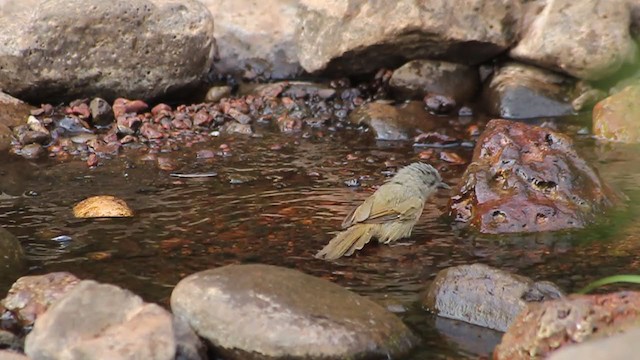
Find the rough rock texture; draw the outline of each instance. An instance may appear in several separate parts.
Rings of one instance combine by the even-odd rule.
[[[16,316],[22,327],[27,327],[32,326],[37,318],[41,315],[56,301],[65,295],[80,282],[80,279],[69,273],[65,272],[55,272],[49,274],[34,276],[25,276],[20,278],[14,283],[6,296],[1,303],[4,308],[10,311]]]
[[[0,227],[0,282],[6,284],[10,283],[20,276],[22,271],[26,270],[25,263],[24,252],[18,239],[12,234],[4,228]],[[0,288],[0,293],[8,289],[5,288]]]
[[[26,124],[27,119],[33,107],[27,104],[22,101],[0,91],[0,124],[10,127],[14,127],[19,125]],[[0,68],[0,75],[2,71]]]
[[[111,285],[86,280],[80,282],[65,296],[51,306],[48,311],[38,318],[32,331],[26,338],[25,353],[33,359],[160,359],[172,360],[179,358],[181,345],[177,340],[174,322],[171,314],[156,304],[144,303],[141,298],[130,292]],[[183,359],[201,359],[200,354],[186,353]],[[189,344],[185,348],[196,349],[197,345]]]
[[[219,59],[213,64],[217,74],[222,75],[226,74],[239,75],[248,79],[262,78],[267,79],[273,79],[292,78],[301,73],[302,69],[297,59],[297,53],[295,37],[297,31],[298,9],[298,0],[200,0],[211,12],[215,20],[214,34],[218,49]]]
[[[506,233],[547,231],[585,227],[596,220],[597,216],[615,203],[618,199],[602,182],[597,174],[574,150],[570,138],[549,129],[501,119],[489,121],[485,130],[478,139],[471,162],[464,174],[462,180],[450,202],[450,215],[458,221],[465,222],[483,233]]]
[[[490,81],[486,82],[483,92],[483,100],[491,115],[512,119],[522,119],[538,117],[552,117],[569,115],[573,113],[573,108],[571,104],[574,81],[568,77],[533,66],[516,63],[507,63],[500,67],[494,74]]]
[[[628,143],[640,143],[640,84],[636,84],[625,88],[620,92],[613,95],[599,102],[593,109],[593,132],[595,136],[603,139]]]
[[[481,264],[474,264],[451,267],[440,271],[428,288],[422,299],[423,306],[441,316],[459,320],[501,331],[505,331],[519,312],[525,308],[528,302],[538,302],[561,297],[564,293],[553,284],[548,282],[535,282],[529,278],[513,274]]]
[[[215,47],[212,16],[203,5],[194,0],[123,0],[111,1],[89,0],[32,0],[28,9],[0,12],[0,87],[8,93],[30,101],[51,101],[98,96],[111,100],[117,96],[140,98],[154,98],[198,84],[210,70]]]
[[[371,129],[378,140],[407,140],[416,135],[418,129],[427,132],[433,130],[435,123],[432,116],[425,110],[422,102],[413,101],[397,107],[383,102],[374,102],[366,104],[358,108],[349,115],[350,122],[357,124],[365,124]]]
[[[231,265],[196,273],[180,281],[171,295],[171,307],[174,315],[188,320],[193,329],[227,359],[257,359],[272,358],[303,359],[311,358],[334,359],[389,356],[396,358],[411,348],[415,340],[410,330],[394,315],[376,303],[329,282],[289,269],[266,265]]]
[[[29,358],[25,355],[10,351],[6,350],[0,350],[0,360],[29,360]]]
[[[76,204],[73,208],[74,217],[81,218],[110,217],[129,217],[133,216],[133,212],[123,199],[122,200],[113,196],[104,195],[94,196],[86,199]]]
[[[322,70],[352,74],[372,72],[382,67],[395,68],[410,60],[419,59],[439,59],[469,64],[477,64],[495,56],[513,44],[521,14],[521,1],[505,0],[490,1],[482,0],[460,0],[455,2],[446,0],[428,1],[402,0],[397,1],[337,0],[301,0],[300,21],[300,30],[298,34],[299,59],[303,68],[309,72],[317,72]]]
[[[548,0],[544,8],[531,24],[516,47],[511,50],[510,57],[547,68],[563,71],[578,78],[592,80],[600,79],[617,71],[624,63],[632,61],[636,54],[636,46],[630,34],[630,25],[631,13],[628,0]]]
[[[494,359],[522,359],[543,358],[553,351],[563,346],[611,336],[617,333],[636,327],[640,319],[640,292],[619,292],[610,294],[598,295],[573,295],[560,300],[529,304],[526,310],[521,312],[504,336],[501,342],[494,352]]]
[[[401,67],[395,70],[389,82],[389,86],[395,94],[401,98],[408,99],[422,99],[426,94],[431,93],[449,96],[460,103],[472,98],[479,89],[479,74],[476,68],[449,62],[430,60],[415,60],[405,64]]]
[[[635,327],[623,333],[613,335],[608,338],[585,342],[580,344],[567,346],[553,353],[548,360],[574,360],[578,359],[601,360],[625,360],[637,358],[640,351],[640,342],[637,341],[640,339],[640,327]]]

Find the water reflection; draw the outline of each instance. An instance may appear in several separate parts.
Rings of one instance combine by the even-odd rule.
[[[455,229],[443,215],[449,194],[442,192],[428,205],[411,238],[396,246],[370,245],[353,257],[330,263],[314,259],[313,255],[330,239],[349,210],[370,195],[374,187],[386,179],[385,171],[418,160],[418,152],[408,144],[396,143],[383,146],[347,133],[306,139],[290,135],[266,134],[264,138],[223,138],[172,154],[182,167],[175,172],[218,172],[218,177],[202,179],[175,179],[131,151],[90,171],[83,162],[56,163],[49,161],[32,163],[12,158],[0,159],[0,224],[19,237],[29,257],[32,274],[67,270],[81,277],[114,283],[132,290],[149,300],[166,304],[172,288],[181,278],[194,272],[231,263],[259,262],[290,267],[334,281],[394,309],[408,309],[399,315],[423,336],[424,344],[413,358],[458,356],[475,358],[488,352],[500,336],[488,330],[468,329],[424,313],[413,305],[421,291],[438,270],[449,266],[481,262],[540,279],[555,281],[569,292],[601,276],[638,271],[640,224],[634,220],[640,211],[640,150],[636,147],[604,148],[587,139],[577,139],[581,152],[598,167],[604,179],[630,197],[629,207],[602,218],[602,223],[586,231],[499,237],[480,236]],[[106,193],[124,198],[137,213],[133,219],[78,220],[72,217],[71,206],[86,197]],[[204,161],[196,159],[196,151],[205,148],[215,149],[223,142],[231,144],[232,156]],[[457,183],[464,167],[441,162],[436,148],[433,158],[449,184]],[[361,176],[361,187],[351,188],[344,185],[344,181]],[[447,149],[469,160],[471,150],[464,148]],[[232,178],[250,179],[242,184],[230,184]],[[281,151],[269,150],[273,144],[283,144]],[[68,241],[51,240],[62,235],[71,237]],[[355,160],[347,160],[347,154],[355,154]]]

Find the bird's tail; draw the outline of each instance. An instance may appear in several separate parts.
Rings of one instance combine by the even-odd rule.
[[[350,227],[347,229],[339,233],[321,250],[314,257],[327,260],[334,260],[344,256],[350,256],[357,250],[362,249],[372,238],[375,225],[371,224],[359,224]]]

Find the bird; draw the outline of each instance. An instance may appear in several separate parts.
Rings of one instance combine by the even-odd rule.
[[[450,189],[433,166],[422,162],[416,162],[402,168],[390,179],[382,185],[367,199],[348,214],[342,223],[342,231],[335,236],[328,244],[315,255],[316,258],[327,260],[335,260],[343,256],[351,256],[354,252],[363,248],[373,238],[377,238],[379,243],[389,244],[399,239],[409,237],[423,210],[425,202],[439,189]]]

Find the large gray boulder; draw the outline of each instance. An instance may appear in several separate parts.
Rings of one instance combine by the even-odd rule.
[[[394,315],[376,303],[330,282],[290,269],[267,265],[254,264],[250,265],[230,265],[193,274],[180,281],[171,295],[171,308],[175,316],[186,320],[196,332],[226,359],[325,359],[396,358],[409,350],[416,341],[411,331]]]
[[[408,60],[436,58],[466,64],[477,64],[493,57],[509,48],[515,41],[523,9],[520,0],[446,0],[424,1],[407,0],[389,1],[345,0],[301,0],[300,21],[300,30],[298,34],[299,60],[304,69],[310,72],[326,71],[352,74],[372,72],[382,67],[395,68]]]
[[[547,68],[564,72],[578,78],[590,80],[598,80],[617,71],[622,65],[633,60],[636,54],[636,45],[630,33],[631,15],[630,0],[549,0],[527,29],[518,45],[510,51],[510,57]]]
[[[276,79],[291,78],[301,73],[302,69],[298,61],[295,40],[297,30],[298,10],[298,0],[199,0],[210,10],[215,20],[214,34],[218,48],[219,59],[214,63],[215,72],[219,75],[231,74],[249,79],[261,78],[266,79]]]
[[[116,97],[139,98],[148,99],[197,85],[210,70],[214,55],[213,18],[205,6],[195,0],[26,0],[24,6],[5,5],[0,13],[0,88],[12,95],[32,102],[61,100],[97,96],[111,100]]]

